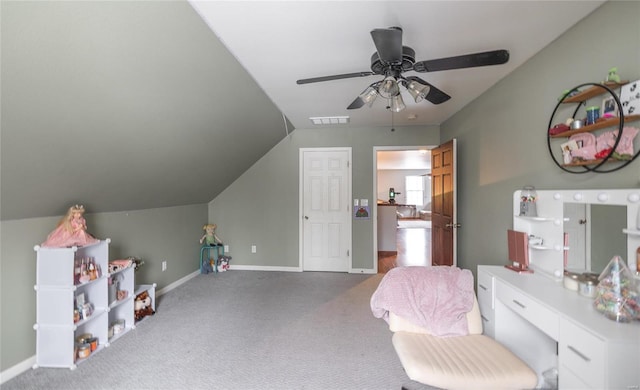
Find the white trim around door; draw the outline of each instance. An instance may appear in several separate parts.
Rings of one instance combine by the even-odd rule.
[[[299,148],[299,266],[304,271],[353,272],[352,249],[352,208],[351,204],[352,190],[352,147],[329,147],[325,148]]]

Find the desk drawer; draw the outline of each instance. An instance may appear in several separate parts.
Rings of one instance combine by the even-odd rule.
[[[482,310],[495,309],[494,302],[494,278],[492,275],[485,272],[480,271],[478,272],[477,289],[477,294],[479,303]]]
[[[477,281],[477,296],[481,314],[481,318],[483,322],[483,333],[488,336],[494,338],[495,336],[495,325],[494,296],[494,277],[490,274],[479,269]]]
[[[573,374],[579,377],[593,389],[601,389],[605,388],[605,371],[604,373],[606,348],[605,342],[582,328],[567,320],[560,320],[559,362],[561,367],[561,374],[566,369],[570,370]]]
[[[509,308],[520,315],[539,329],[555,340],[558,340],[559,326],[559,318],[557,314],[546,307],[540,304],[521,292],[516,290],[498,280],[495,284],[496,298]]]

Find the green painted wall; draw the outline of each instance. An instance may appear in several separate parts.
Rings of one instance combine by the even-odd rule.
[[[323,129],[298,129],[282,141],[208,205],[210,222],[218,224],[218,232],[221,239],[230,246],[233,265],[254,265],[278,267],[299,267],[299,149],[317,147],[352,147],[352,198],[369,199],[370,205],[375,205],[376,197],[373,187],[374,165],[373,146],[400,146],[417,145],[434,146],[439,144],[439,127],[426,127],[398,127],[394,133],[389,128]],[[370,270],[374,269],[373,232],[373,220],[355,220],[352,225],[352,268]],[[250,252],[251,245],[256,245],[258,250],[255,255]]]
[[[349,146],[353,148],[353,198],[375,199],[373,187],[373,146],[433,145],[457,137],[459,149],[458,173],[459,237],[458,258],[461,266],[475,270],[477,264],[503,264],[506,257],[506,245],[495,244],[504,241],[504,231],[512,225],[512,192],[526,184],[532,184],[541,189],[562,188],[639,188],[640,159],[617,173],[572,175],[558,169],[548,155],[545,133],[550,114],[561,91],[583,82],[602,80],[611,66],[617,66],[623,77],[631,80],[640,79],[640,2],[608,2],[441,126],[425,128],[399,128],[393,133],[386,129],[298,129],[282,141],[209,204],[115,213],[87,214],[90,230],[99,237],[112,237],[112,258],[133,255],[145,258],[146,264],[137,276],[141,283],[155,282],[162,288],[196,270],[202,225],[209,221],[219,224],[219,236],[230,246],[234,264],[282,267],[295,267],[298,263],[298,150],[303,147]],[[0,319],[1,371],[7,370],[35,354],[35,333],[32,328],[35,321],[35,253],[32,246],[44,240],[59,218],[35,218],[24,220],[3,221],[0,225]],[[354,221],[353,234],[353,268],[373,269],[373,221]],[[159,272],[162,259],[169,261],[166,273]],[[257,255],[250,254],[251,244],[259,246]]]
[[[640,158],[618,172],[602,174],[570,174],[563,171],[552,161],[547,148],[546,131],[550,116],[562,91],[586,82],[601,82],[606,76],[609,68],[617,66],[621,77],[632,81],[640,78],[640,2],[613,1],[605,4],[450,119],[441,125],[441,139],[446,140],[456,136],[458,140],[458,190],[459,222],[463,225],[459,232],[458,259],[460,266],[474,270],[478,264],[504,264],[507,257],[505,231],[512,226],[512,193],[528,183],[540,189],[561,189],[636,188],[640,186]]]
[[[136,284],[157,283],[157,289],[163,288],[169,284],[184,277],[198,269],[201,228],[207,217],[207,204],[122,212],[86,214],[88,231],[100,239],[111,238],[110,260],[131,256],[141,257],[146,262],[136,274]],[[35,355],[36,332],[32,328],[36,321],[36,297],[34,289],[36,272],[36,254],[33,248],[45,240],[48,234],[57,224],[59,217],[49,217],[18,220],[1,221],[0,262],[0,319],[1,371],[5,370]],[[161,272],[161,263],[164,259],[168,262],[166,272]]]

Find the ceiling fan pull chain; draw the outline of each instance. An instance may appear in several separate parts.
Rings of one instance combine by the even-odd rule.
[[[389,107],[386,107],[390,110],[391,114],[391,132],[395,132],[394,123],[394,111],[390,109],[390,105]]]

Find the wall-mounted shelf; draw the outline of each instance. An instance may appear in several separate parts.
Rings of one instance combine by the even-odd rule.
[[[587,83],[576,86],[566,94],[557,104],[550,118],[547,133],[547,142],[550,155],[557,166],[569,173],[583,173],[592,172],[603,173],[616,171],[628,165],[640,155],[640,146],[636,146],[634,155],[624,159],[617,158],[613,155],[622,137],[616,137],[615,142],[606,156],[598,159],[581,160],[573,158],[571,162],[565,162],[562,155],[560,139],[567,139],[577,134],[597,132],[606,129],[617,129],[618,134],[622,134],[624,126],[632,122],[640,120],[640,115],[624,115],[622,105],[618,96],[613,90],[629,83],[625,81],[620,83],[607,83],[603,84],[593,83]],[[571,118],[579,118],[578,113],[588,100],[608,93],[616,103],[619,116],[607,118],[599,118],[595,123],[576,129],[569,130],[558,134],[549,134],[556,123],[563,122],[566,118],[559,120],[556,116],[563,105],[572,104],[576,105]],[[600,102],[595,106],[600,106]]]
[[[612,82],[608,82],[601,84],[595,84],[591,87],[583,90],[571,96],[569,96],[562,100],[562,103],[580,103],[585,101],[589,99],[606,93],[606,90],[601,86],[607,87],[611,89],[615,89],[620,87],[629,83],[630,81],[626,80],[619,83]],[[576,90],[576,88],[573,89]]]
[[[613,117],[609,118],[604,118],[591,125],[586,125],[579,129],[571,130],[561,133],[548,136],[551,138],[567,138],[575,134],[592,132],[598,130],[606,128],[618,126],[619,121],[620,117]],[[628,115],[624,117],[624,124],[640,120],[640,115]]]

